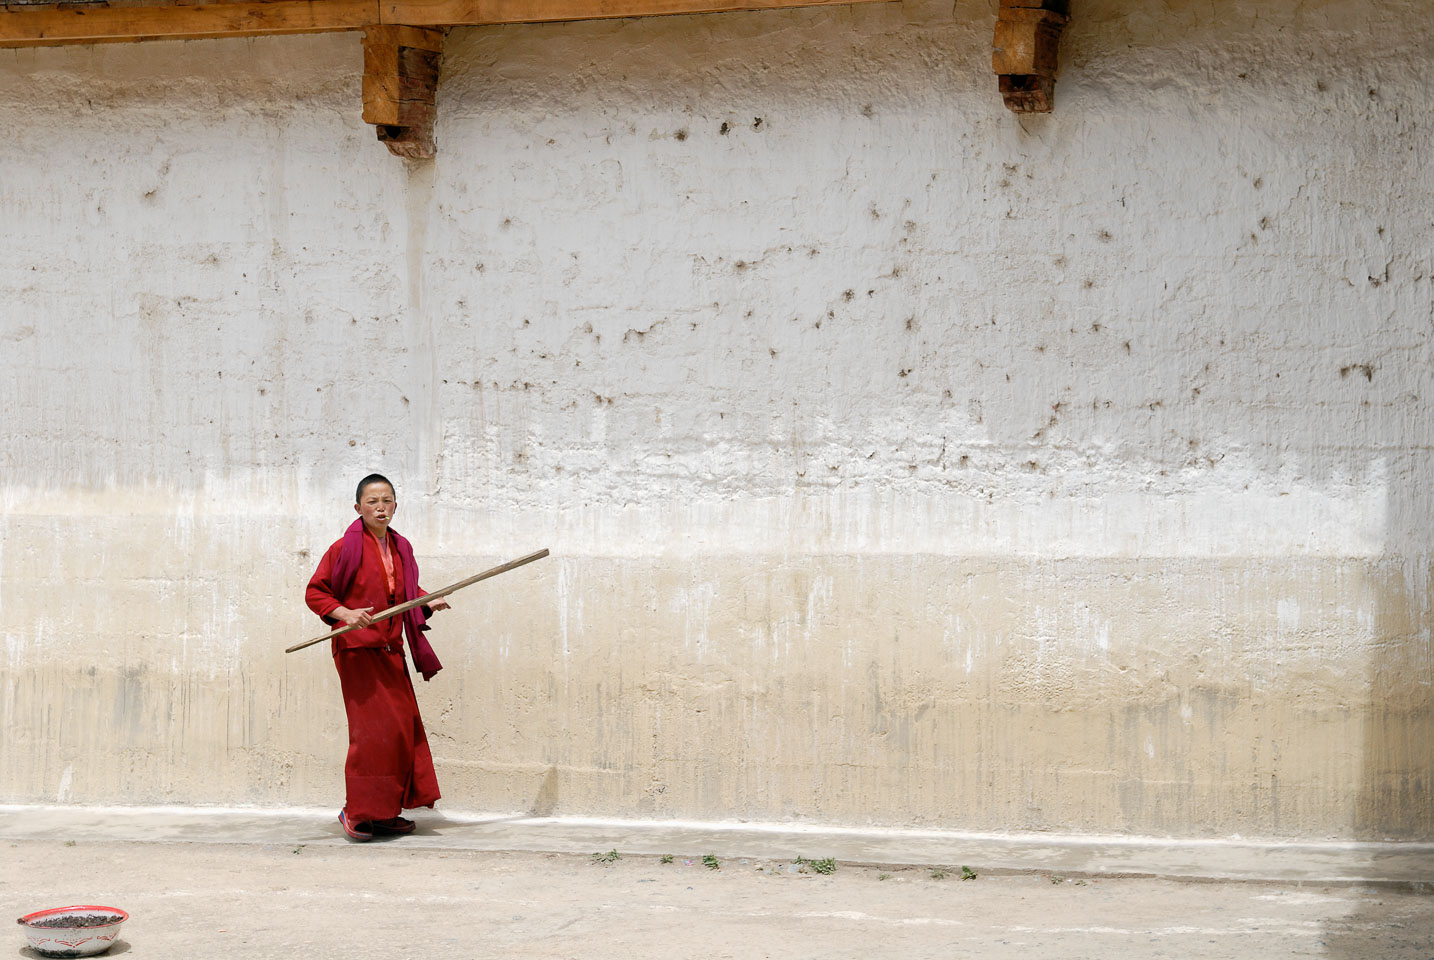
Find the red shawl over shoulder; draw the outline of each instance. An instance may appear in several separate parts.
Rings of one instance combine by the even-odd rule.
[[[328,614],[339,605],[343,605],[362,562],[364,531],[362,518],[355,520],[346,531],[326,577],[322,562],[309,587],[308,605],[329,624],[337,623]],[[429,629],[426,623],[426,607],[416,607],[402,614],[403,631],[407,637],[412,661],[426,682],[443,668],[423,633]],[[402,570],[402,596],[397,597],[397,602],[404,602],[423,595],[419,582],[417,565],[410,543],[394,530],[389,529],[388,535],[399,558]]]

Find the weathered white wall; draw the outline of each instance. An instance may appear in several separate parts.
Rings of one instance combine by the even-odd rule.
[[[413,167],[389,156],[359,119],[360,46],[356,35],[0,51],[0,406],[1,800],[339,804],[344,720],[327,654],[280,652],[316,631],[300,597],[318,552],[343,530],[353,481],[372,468],[392,475],[430,587],[544,545],[555,558],[460,595],[433,635],[449,669],[419,691],[449,805],[474,809],[1213,835],[1434,837],[1430,616],[1434,325],[1434,9],[1425,1],[1225,4],[1082,0],[1065,38],[1055,115],[1019,118],[1004,111],[989,70],[990,4],[957,0],[772,13],[459,30],[449,37],[439,103],[438,160]]]

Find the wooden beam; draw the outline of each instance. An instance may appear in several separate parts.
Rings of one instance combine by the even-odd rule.
[[[998,78],[998,86],[1007,107],[1014,112],[1050,112],[1053,108],[1054,84],[1058,66],[1058,49],[1060,36],[1069,19],[1069,0],[1001,0],[993,41],[992,67]]]
[[[6,3],[0,0],[0,48],[161,39],[199,39],[358,30],[375,24],[416,26],[420,27],[501,24],[777,9],[894,0],[210,0],[204,3],[175,0],[76,0],[65,2]]]
[[[0,48],[149,39],[188,39],[310,33],[360,29],[378,20],[377,0],[223,0],[192,5],[116,3],[0,4]]]
[[[893,2],[893,0],[379,0],[382,23],[439,26],[523,23],[690,14],[702,14],[831,5],[845,5],[862,2]]]

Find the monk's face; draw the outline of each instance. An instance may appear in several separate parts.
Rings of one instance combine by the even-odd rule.
[[[384,534],[390,524],[397,507],[394,491],[387,483],[375,482],[365,486],[355,507],[356,512],[361,516],[366,527],[376,535]]]

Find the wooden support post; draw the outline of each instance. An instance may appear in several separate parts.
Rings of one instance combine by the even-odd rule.
[[[1039,112],[1043,113],[1052,111],[1055,77],[1058,67],[1058,49],[1060,36],[1069,18],[1069,0],[1001,0],[994,35],[992,64],[999,81],[999,88],[1008,109],[1016,113]]]
[[[443,38],[443,30],[408,26],[373,25],[366,27],[363,40],[364,70],[362,89],[364,121],[375,126],[378,138],[393,154],[411,159],[428,159],[436,155],[433,134],[436,93]]]

